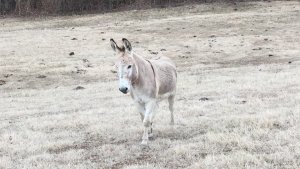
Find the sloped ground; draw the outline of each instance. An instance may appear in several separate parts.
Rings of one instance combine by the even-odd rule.
[[[199,5],[174,8],[80,16],[30,19],[18,19],[12,18],[0,20],[0,168],[126,168],[130,169],[145,168],[299,168],[300,164],[300,40],[300,3],[296,1],[277,2]],[[163,54],[172,58],[178,66],[178,94],[176,99],[175,126],[169,126],[169,114],[166,103],[162,101],[154,126],[154,137],[147,148],[140,146],[142,134],[142,124],[129,96],[121,94],[118,90],[116,75],[110,72],[114,58],[108,41],[111,37],[118,39],[125,37],[131,40],[135,51],[148,58]]]

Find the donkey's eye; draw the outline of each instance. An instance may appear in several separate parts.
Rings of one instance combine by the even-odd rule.
[[[126,68],[130,69],[132,66],[130,65]]]

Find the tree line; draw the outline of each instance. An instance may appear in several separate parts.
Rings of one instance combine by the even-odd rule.
[[[9,14],[22,15],[48,14],[64,14],[71,13],[94,12],[105,12],[117,10],[134,9],[142,9],[154,7],[164,7],[178,5],[185,3],[190,0],[0,0],[0,11],[1,15]],[[205,0],[197,0],[200,1],[207,1]]]

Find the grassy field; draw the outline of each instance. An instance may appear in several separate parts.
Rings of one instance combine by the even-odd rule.
[[[300,1],[276,1],[229,4],[208,4],[171,8],[92,15],[39,18],[5,18],[0,21],[0,168],[18,169],[23,168],[71,168],[115,168],[137,169],[168,168],[172,169],[179,168],[199,169],[204,168],[271,168],[300,168]],[[120,39],[124,37],[131,40],[135,52],[150,58],[160,55],[165,55],[173,59],[178,68],[178,92],[175,102],[175,126],[170,126],[167,102],[161,102],[154,124],[154,137],[146,148],[140,145],[143,129],[143,125],[130,97],[119,92],[117,78],[111,71],[114,58],[109,42],[109,38]]]

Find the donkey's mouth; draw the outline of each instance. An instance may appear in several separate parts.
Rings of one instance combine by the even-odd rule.
[[[123,94],[127,94],[129,92],[122,92]]]
[[[119,89],[123,94],[127,94],[129,90],[128,89],[126,86],[125,88],[121,88]]]

